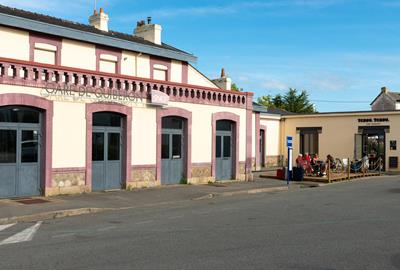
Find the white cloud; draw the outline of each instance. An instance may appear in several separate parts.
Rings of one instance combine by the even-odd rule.
[[[289,85],[288,84],[278,80],[274,79],[268,79],[261,83],[261,87],[265,89],[266,90],[283,91],[289,89]]]

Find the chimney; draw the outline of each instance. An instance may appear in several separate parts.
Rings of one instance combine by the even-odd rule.
[[[137,22],[137,26],[134,31],[134,35],[138,37],[140,37],[155,44],[160,45],[162,44],[161,36],[162,32],[162,28],[161,25],[155,24],[152,23],[152,18],[148,16],[147,21],[147,25],[144,20]]]
[[[224,68],[222,68],[221,73],[221,77],[218,79],[212,80],[220,89],[227,90],[231,90],[232,85],[232,81],[231,78],[227,77]]]
[[[388,88],[386,87],[382,87],[381,89],[381,93],[386,93],[384,94],[388,93]]]
[[[108,26],[109,16],[105,13],[103,8],[100,8],[100,12],[99,14],[95,9],[93,15],[89,17],[89,24],[97,29],[108,32]]]

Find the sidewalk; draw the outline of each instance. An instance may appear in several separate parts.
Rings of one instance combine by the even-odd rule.
[[[257,177],[254,182],[229,182],[219,183],[212,185],[190,185],[168,186],[130,191],[120,191],[93,193],[77,195],[50,197],[51,198],[41,198],[50,202],[26,205],[12,200],[0,200],[0,225],[15,222],[33,221],[57,218],[113,210],[136,208],[183,201],[208,199],[219,196],[231,196],[241,194],[250,194],[268,192],[287,191],[286,182],[272,179],[261,179]]]

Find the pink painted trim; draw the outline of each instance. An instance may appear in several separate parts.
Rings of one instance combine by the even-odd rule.
[[[211,167],[212,165],[213,164],[208,162],[204,162],[202,163],[192,163],[192,167]]]
[[[115,49],[98,46],[96,46],[96,71],[99,72],[100,72],[100,57],[102,54],[111,55],[117,57],[116,72],[116,74],[121,74],[121,64],[122,54],[122,50]]]
[[[133,170],[141,170],[152,169],[156,169],[157,165],[155,164],[146,164],[144,165],[133,165],[131,166]]]
[[[77,173],[84,173],[86,172],[86,168],[84,167],[72,167],[68,168],[53,168],[52,171],[53,174],[60,174]]]
[[[245,171],[246,176],[246,180],[253,180],[251,179],[252,169],[252,136],[253,132],[252,123],[252,117],[253,111],[252,98],[253,94],[251,93],[246,93],[247,98],[246,101],[246,167],[246,173]]]
[[[162,117],[175,116],[184,118],[185,124],[184,135],[186,139],[184,149],[186,153],[185,158],[185,176],[187,179],[191,178],[192,165],[191,161],[192,151],[192,112],[184,109],[170,107],[172,108],[161,109],[163,108],[157,108],[157,147],[156,154],[157,170],[156,177],[157,181],[161,182],[161,172],[162,174],[161,165],[161,148],[162,126]]]
[[[58,37],[47,35],[41,34],[34,32],[30,32],[29,35],[30,52],[29,55],[30,61],[34,62],[34,57],[35,43],[43,43],[55,46],[57,48],[56,53],[55,65],[61,65],[62,42],[62,39]]]
[[[234,151],[235,155],[233,158],[233,174],[234,172],[233,178],[238,180],[239,172],[239,145],[240,123],[240,116],[229,112],[219,112],[212,114],[212,158],[211,156],[212,162],[212,177],[216,177],[216,155],[215,151],[216,145],[216,125],[217,121],[222,120],[228,120],[234,122],[234,132],[233,136],[234,146]]]
[[[151,56],[150,59],[150,78],[153,79],[154,79],[154,65],[159,64],[157,65],[162,65],[167,67],[167,81],[171,81],[171,59],[168,59]]]
[[[131,90],[111,88],[105,88],[105,90],[111,90],[126,94],[131,94],[131,92],[139,91],[144,97],[148,97],[148,93],[151,88],[165,93],[170,97],[170,101],[186,103],[209,105],[223,107],[246,108],[252,107],[252,102],[253,94],[246,92],[245,93],[192,85],[153,80],[94,71],[30,62],[0,57],[0,67],[7,68],[11,66],[16,70],[16,74],[22,70],[24,71],[25,77],[21,78],[4,74],[0,74],[0,83],[10,85],[18,85],[41,88],[48,86],[61,88],[68,87],[71,91],[76,92],[82,87],[86,87],[80,80],[78,84],[67,82],[54,82],[45,77],[45,80],[35,79],[35,75],[38,71],[42,73],[45,71],[49,74],[57,73],[62,74],[67,73],[70,77],[74,74],[80,77],[85,76],[88,78],[94,77],[98,81],[101,79],[112,79],[115,83],[118,79],[122,82],[126,82],[130,85],[134,85],[140,90]],[[100,88],[88,86],[87,92],[93,92]]]
[[[255,169],[257,170],[260,166],[260,113],[255,113]]]
[[[0,94],[0,106],[19,105],[26,106],[30,106],[44,110],[44,119],[42,131],[44,144],[43,142],[44,147],[42,147],[41,159],[43,163],[42,176],[41,187],[44,191],[46,187],[52,187],[52,145],[53,123],[53,102],[40,97],[35,96],[26,94]]]
[[[188,82],[188,63],[186,62],[182,62],[182,81],[180,81],[184,84],[187,84]]]
[[[86,184],[91,190],[92,184],[92,141],[93,119],[93,113],[100,112],[113,112],[118,113],[124,116],[123,123],[123,141],[125,148],[123,154],[124,159],[123,166],[123,180],[125,184],[131,180],[131,162],[132,122],[132,109],[133,108],[118,104],[94,103],[86,104],[86,169]]]
[[[263,137],[264,145],[264,150],[263,148],[264,157],[262,158],[260,156],[260,162],[261,162],[262,159],[264,162],[259,164],[262,166],[260,167],[265,167],[266,163],[265,164],[266,160],[266,138],[267,126],[263,125],[260,125],[259,131],[263,130],[264,132],[264,139]]]

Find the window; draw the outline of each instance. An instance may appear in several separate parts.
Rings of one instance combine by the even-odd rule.
[[[56,61],[56,52],[54,51],[50,51],[38,49],[35,49],[34,52],[34,61],[40,63],[55,65]]]
[[[120,133],[109,133],[108,136],[108,160],[111,161],[115,161],[120,160]]]
[[[314,155],[318,153],[319,150],[318,145],[319,147],[318,136],[319,138],[318,133],[317,131],[309,131],[305,132],[301,132],[300,137],[300,151],[302,154],[309,153],[310,155]]]
[[[162,120],[162,128],[165,129],[173,129],[182,130],[183,128],[183,121],[181,118],[175,117],[163,117]]]
[[[223,157],[226,158],[230,158],[231,156],[231,136],[223,136]]]
[[[116,113],[103,112],[93,113],[93,126],[98,126],[117,127],[121,127],[122,123],[122,116]]]
[[[102,60],[101,58],[99,63],[100,67],[100,71],[102,72],[111,73],[116,73],[117,62],[106,60]]]
[[[162,145],[161,158],[164,159],[169,159],[169,134],[162,134]]]
[[[99,133],[93,132],[92,135],[92,160],[95,161],[104,161],[104,133]]]
[[[0,130],[0,163],[16,163],[16,159],[17,139],[17,134],[16,130]]]
[[[153,67],[153,79],[157,80],[168,81],[168,67],[164,65],[156,64],[154,64]]]
[[[222,141],[221,143],[222,137],[220,136],[216,136],[216,158],[221,158],[222,154],[221,155],[222,145],[221,147]]]
[[[114,52],[110,52],[102,50],[100,50],[96,52],[97,56],[98,71],[102,72],[111,73],[119,73],[120,71],[120,66],[119,68],[120,61],[120,57],[118,53]]]
[[[40,112],[32,108],[28,107],[9,106],[5,106],[0,108],[0,122],[26,123],[31,123],[35,124],[40,122]]]
[[[56,63],[57,52],[57,48],[56,46],[44,43],[35,43],[34,48],[34,61],[40,63],[55,65]]]

